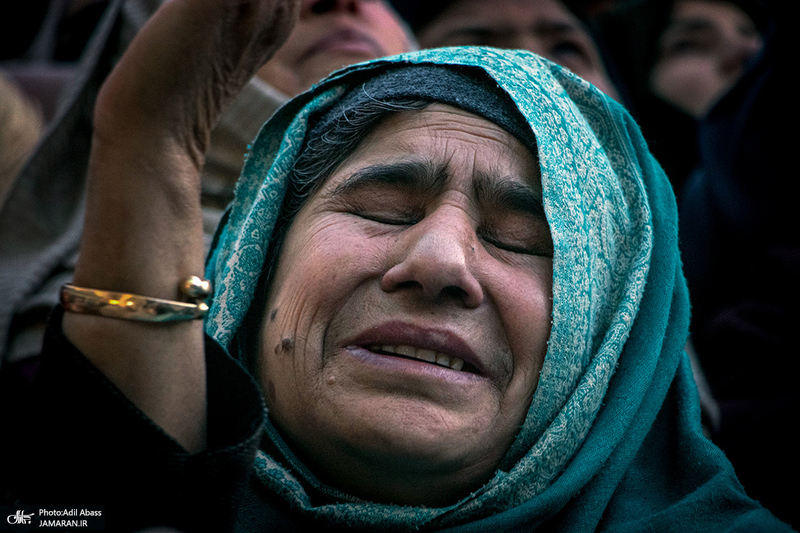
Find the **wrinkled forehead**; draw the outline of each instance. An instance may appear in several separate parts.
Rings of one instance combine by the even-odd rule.
[[[472,113],[450,105],[434,102],[420,109],[398,111],[382,119],[337,170],[337,174],[362,173],[366,172],[391,174],[395,171],[415,176],[429,185],[428,189],[432,191],[451,185],[455,178],[465,179],[471,183],[461,183],[461,188],[488,190],[488,183],[494,181],[517,181],[541,189],[541,175],[536,155],[518,139],[499,125]]]
[[[218,288],[207,324],[209,334],[227,348],[251,305],[255,289],[272,247],[271,240],[276,231],[276,223],[284,219],[284,208],[297,184],[295,171],[307,150],[303,151],[304,141],[327,129],[326,121],[333,121],[356,102],[405,96],[453,105],[488,119],[513,135],[538,158],[545,204],[571,200],[568,181],[575,177],[574,167],[586,168],[586,157],[605,153],[594,141],[572,95],[577,95],[580,102],[603,109],[610,103],[590,85],[538,56],[525,51],[466,47],[423,51],[362,65],[355,65],[329,78],[310,91],[287,103],[259,133],[247,158],[237,189],[237,197],[209,258],[208,274]],[[556,218],[567,224],[574,219],[570,202],[563,217]],[[312,169],[317,177],[328,175]],[[595,174],[603,170],[591,166]]]

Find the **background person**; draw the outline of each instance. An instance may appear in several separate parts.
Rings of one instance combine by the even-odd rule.
[[[8,191],[13,183],[15,177],[28,155],[33,150],[41,135],[43,127],[43,119],[41,109],[22,90],[15,82],[0,69],[0,128],[0,182],[0,207],[4,202]]]
[[[667,45],[661,59],[643,63],[651,68],[660,63],[665,71],[683,63],[690,65],[672,88],[673,92],[687,86],[693,90],[684,95],[688,104],[699,88],[704,95],[695,117],[671,107],[670,115],[643,108],[643,130],[668,171],[689,154],[685,181],[674,179],[679,198],[681,250],[692,302],[692,342],[719,408],[720,420],[711,437],[730,457],[747,491],[796,528],[800,522],[791,491],[785,490],[800,473],[800,463],[795,452],[797,437],[786,422],[800,416],[800,396],[792,381],[797,372],[800,349],[793,325],[799,320],[796,303],[800,295],[800,245],[792,200],[793,179],[783,169],[791,166],[792,140],[778,125],[797,121],[797,111],[792,104],[792,34],[787,6],[780,2],[694,1],[669,4],[654,3],[650,8],[668,8],[661,27],[672,27],[658,41],[642,39],[624,32],[634,15],[628,12],[610,31],[621,38],[619,50],[637,50],[629,42]],[[692,129],[672,129],[669,117],[684,116]],[[653,82],[653,75],[638,76],[640,82]],[[630,61],[631,68],[643,64]]]
[[[72,276],[83,223],[85,180],[92,129],[91,112],[98,89],[122,52],[161,2],[156,0],[116,0],[108,2],[88,2],[86,9],[97,24],[81,55],[70,84],[62,90],[64,101],[48,127],[46,135],[18,176],[9,178],[9,199],[0,209],[0,286],[6,296],[0,304],[0,369],[0,389],[11,401],[26,384],[36,366],[47,316],[57,302],[59,287]],[[416,46],[405,24],[386,2],[379,0],[304,0],[296,28],[280,51],[258,72],[226,110],[212,134],[203,175],[203,213],[207,246],[232,195],[247,148],[265,120],[290,97],[310,87],[319,77],[349,63],[407,51]],[[61,42],[54,20],[32,46],[41,48],[39,42]],[[64,2],[54,2],[50,10],[58,15],[66,8]]]
[[[479,0],[438,0],[427,2],[404,2],[397,0],[397,5],[400,12],[410,23],[421,45],[428,48],[445,46],[476,45],[529,50],[565,67],[593,84],[606,93],[619,101],[622,93],[610,75],[607,63],[608,58],[603,56],[595,34],[588,27],[567,5],[559,0],[501,0],[494,2],[483,2]]]
[[[763,48],[762,30],[737,4],[723,1],[679,0],[673,4],[668,24],[659,38],[657,55],[650,76],[650,87],[655,95],[696,119],[702,119],[717,101],[733,87]]]
[[[762,50],[764,35],[768,30],[770,13],[759,0],[681,0],[671,1],[619,2],[595,17],[612,55],[618,59],[618,71],[628,90],[630,108],[642,127],[654,153],[665,168],[677,194],[699,161],[697,141],[698,125],[717,101],[725,95],[751,66]]]
[[[37,461],[15,460],[16,495],[22,499],[102,499],[122,526],[172,525],[194,530],[334,527],[399,529],[488,528],[508,531],[542,526],[573,531],[650,528],[788,530],[744,494],[723,454],[702,436],[691,370],[683,349],[688,323],[688,300],[680,269],[674,199],[668,182],[624,109],[569,72],[528,52],[470,48],[426,51],[351,68],[282,108],[255,140],[232,211],[208,261],[216,292],[204,327],[198,319],[156,324],[95,315],[71,297],[88,292],[66,286],[63,312],[54,314],[31,406],[19,450]],[[214,0],[174,1],[163,6],[130,47],[98,97],[87,222],[75,284],[95,286],[102,302],[114,288],[175,301],[181,280],[202,267],[204,249],[199,197],[202,153],[217,114],[286,34],[291,6],[269,2],[232,9]],[[138,317],[166,318],[177,304],[163,302]],[[47,448],[41,431],[61,435],[61,446]]]
[[[790,163],[792,139],[776,130],[776,120],[793,122],[799,112],[782,104],[791,98],[790,39],[785,30],[786,15],[765,33],[765,48],[736,85],[716,103],[698,126],[699,163],[685,185],[679,200],[685,269],[693,300],[692,340],[721,410],[721,423],[715,438],[734,464],[747,490],[795,528],[800,527],[800,515],[786,486],[800,474],[800,460],[795,452],[799,437],[783,422],[800,417],[800,393],[788,377],[800,371],[800,345],[793,326],[800,318],[796,303],[800,297],[800,240],[791,199],[793,182],[784,170]],[[758,354],[768,371],[751,367],[753,354]],[[753,243],[747,254],[742,254],[741,243]]]

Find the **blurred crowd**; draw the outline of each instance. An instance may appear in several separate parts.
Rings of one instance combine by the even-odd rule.
[[[529,49],[577,74],[628,107],[673,184],[679,208],[679,231],[684,269],[692,300],[692,324],[687,349],[694,361],[708,436],[726,452],[747,491],[783,520],[800,529],[794,482],[798,475],[798,439],[791,427],[800,415],[797,378],[800,373],[800,344],[794,327],[800,320],[800,227],[793,215],[789,141],[797,112],[788,95],[791,44],[787,35],[788,3],[769,0],[395,0],[304,0],[300,21],[288,41],[254,78],[214,131],[203,177],[203,201],[209,239],[229,202],[247,146],[265,120],[289,98],[305,90],[334,69],[355,62],[419,48],[471,45]],[[8,3],[0,23],[0,291],[0,402],[12,402],[34,370],[44,324],[62,283],[69,280],[80,235],[93,103],[100,85],[129,41],[161,2],[157,0],[32,0]]]

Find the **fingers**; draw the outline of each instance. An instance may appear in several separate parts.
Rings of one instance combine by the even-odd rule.
[[[288,35],[297,16],[299,0],[171,0],[163,5],[140,31],[102,87],[95,106],[95,129],[88,176],[87,206],[81,248],[73,282],[79,286],[120,291],[173,300],[179,299],[178,283],[187,276],[202,274],[204,252],[200,198],[200,170],[210,131],[223,108]],[[203,449],[205,436],[205,371],[202,322],[183,322],[164,327],[67,312],[63,322],[64,333],[84,355],[140,409],[191,452]]]
[[[299,0],[170,0],[158,10],[136,37],[105,83],[98,98],[95,111],[95,134],[106,142],[141,137],[163,136],[179,143],[199,166],[212,128],[222,110],[289,35],[299,13]]]

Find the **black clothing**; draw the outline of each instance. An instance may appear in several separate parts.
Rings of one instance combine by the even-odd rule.
[[[45,340],[41,362],[28,396],[22,404],[10,407],[15,410],[6,426],[15,430],[4,432],[1,481],[5,505],[26,505],[33,509],[40,505],[103,506],[106,528],[110,531],[133,531],[148,526],[159,525],[175,527],[181,531],[230,531],[234,523],[233,517],[246,490],[264,422],[265,412],[260,394],[251,376],[210,338],[206,344],[208,399],[208,430],[206,451],[192,456],[143,414],[63,336],[60,330],[62,312],[59,308],[51,321]]]

